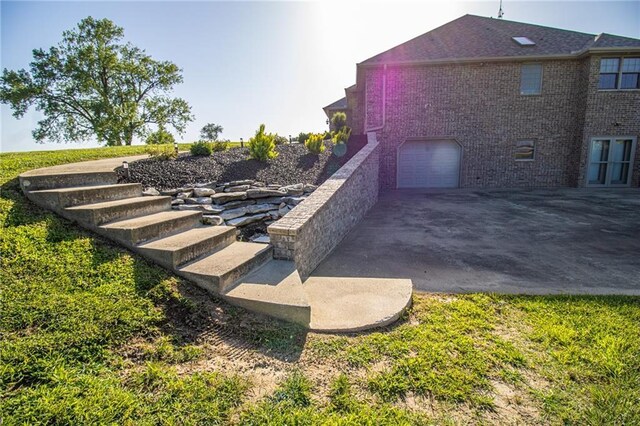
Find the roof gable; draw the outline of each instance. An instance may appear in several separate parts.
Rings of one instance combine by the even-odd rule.
[[[364,61],[363,64],[374,64],[482,58],[491,57],[518,57],[574,54],[587,48],[598,47],[640,47],[640,40],[636,39],[605,34],[597,36],[590,34],[536,25],[472,15],[465,15],[457,19]],[[536,44],[521,46],[512,37],[526,37]]]

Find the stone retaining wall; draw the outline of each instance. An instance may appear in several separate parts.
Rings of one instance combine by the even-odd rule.
[[[301,203],[280,220],[267,228],[274,248],[274,258],[293,260],[301,276],[305,279],[335,247],[377,201],[378,195],[379,146],[374,133],[369,133],[368,142],[359,152]]]

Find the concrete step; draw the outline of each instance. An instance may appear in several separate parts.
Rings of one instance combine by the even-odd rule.
[[[167,210],[170,210],[171,196],[142,196],[133,198],[69,207],[64,209],[65,216],[74,220],[93,226],[98,226],[109,222],[151,214]]]
[[[355,332],[385,326],[396,321],[411,303],[412,289],[412,281],[407,279],[366,278],[350,277],[325,277],[311,276],[303,283],[303,288],[311,308],[310,330],[322,332]]]
[[[104,185],[63,188],[30,191],[31,197],[37,197],[41,202],[38,204],[54,209],[62,208],[79,205],[137,197],[142,196],[142,185],[137,183],[126,184]]]
[[[249,272],[272,258],[272,247],[267,245],[241,242],[235,242],[225,248],[188,264],[175,271],[180,275],[196,283],[214,294],[220,294]]]
[[[198,225],[201,218],[201,213],[192,211],[175,211],[169,210],[133,218],[108,223],[99,227],[104,234],[123,243],[129,247],[151,239],[160,238],[186,230]]]
[[[232,304],[243,307],[249,310],[292,322],[308,327],[311,319],[311,310],[299,275],[293,262],[280,260],[271,260],[242,279],[234,286],[223,294],[223,298]]]
[[[168,268],[173,269],[185,263],[193,260],[204,254],[213,252],[229,246],[236,241],[236,229],[233,227],[221,226],[203,226],[190,229],[183,232],[143,244],[138,246],[137,250],[144,255],[159,264]]]
[[[19,177],[21,187],[26,191],[72,187],[91,186],[106,185],[117,184],[117,174],[113,171],[82,171],[63,173],[57,173],[53,171],[50,174],[45,171],[41,173],[25,173]]]

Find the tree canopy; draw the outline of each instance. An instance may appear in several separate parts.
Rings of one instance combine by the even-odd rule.
[[[217,141],[218,137],[223,131],[223,126],[212,123],[208,123],[202,128],[200,133],[203,140],[212,141]]]
[[[183,82],[180,68],[171,62],[154,60],[141,49],[122,41],[125,31],[109,20],[86,17],[72,30],[64,32],[60,43],[46,51],[42,49],[33,49],[33,59],[29,71],[22,69],[16,71],[4,69],[0,81],[0,102],[10,105],[16,118],[21,118],[31,106],[44,114],[44,119],[39,121],[33,135],[36,141],[77,142],[95,138],[100,142],[113,146],[130,145],[134,137],[144,138],[155,124],[162,129],[169,124],[179,133],[183,133],[188,122],[192,120],[191,109],[185,100],[168,96],[173,86]]]

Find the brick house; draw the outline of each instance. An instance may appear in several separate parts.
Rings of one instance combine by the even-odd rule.
[[[346,90],[346,102],[340,102],[356,135],[374,131],[381,144],[380,163],[380,187],[385,188],[446,187],[589,187],[640,186],[640,149],[636,146],[640,135],[640,40],[606,34],[594,35],[504,20],[465,15],[440,27],[357,64],[356,84]]]

